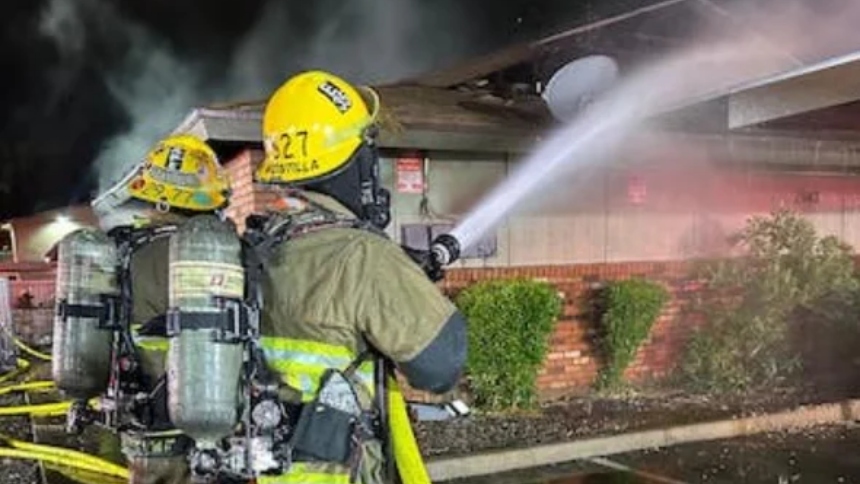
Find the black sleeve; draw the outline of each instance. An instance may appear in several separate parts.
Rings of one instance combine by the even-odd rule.
[[[399,368],[406,377],[410,385],[416,389],[440,394],[450,391],[458,382],[463,372],[467,354],[467,335],[466,320],[462,312],[456,311],[444,324],[438,334],[425,349],[410,361],[398,363]]]

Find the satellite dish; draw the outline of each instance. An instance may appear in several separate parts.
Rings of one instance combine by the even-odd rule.
[[[542,96],[553,116],[560,121],[568,121],[593,100],[612,85],[618,76],[618,65],[611,57],[600,55],[594,55],[575,60],[567,64],[555,72],[547,84]]]

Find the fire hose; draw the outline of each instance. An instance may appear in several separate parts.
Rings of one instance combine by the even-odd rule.
[[[38,351],[27,345],[18,339],[17,338],[13,338],[14,343],[19,349],[28,354],[38,359],[45,361],[51,361],[52,356]]]
[[[408,484],[427,484],[431,483],[412,429],[407,410],[406,403],[395,378],[389,377],[387,387],[388,413],[394,458],[402,482]]]
[[[70,468],[88,473],[114,477],[125,480],[129,479],[129,472],[126,468],[97,457],[78,451],[63,448],[24,442],[0,436],[0,438],[8,447],[0,448],[0,457],[42,461],[47,464],[66,469]]]
[[[42,392],[54,389],[55,385],[53,381],[47,380],[42,381],[38,381],[16,384],[0,387],[0,396],[17,392]]]
[[[30,362],[24,359],[19,358],[17,361],[17,368],[3,375],[0,375],[0,383],[4,383],[17,377],[24,373],[30,369]]]
[[[7,447],[0,447],[0,457],[27,460],[41,461],[46,467],[79,482],[90,484],[120,484],[128,481],[129,473],[127,469],[100,458],[75,450],[20,441],[0,435],[0,442],[5,443]],[[0,407],[0,416],[26,415],[32,417],[65,416],[72,402],[53,403],[4,407]],[[0,387],[0,395],[23,391],[27,392],[44,391],[54,388],[54,381],[34,381]]]

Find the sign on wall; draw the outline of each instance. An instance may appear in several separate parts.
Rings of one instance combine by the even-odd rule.
[[[419,158],[398,158],[395,163],[396,181],[396,190],[400,193],[420,194],[424,192],[424,188],[425,184],[423,168],[423,159]]]
[[[643,204],[645,202],[647,194],[647,188],[644,180],[638,176],[631,176],[628,180],[628,199],[632,204],[637,205]]]

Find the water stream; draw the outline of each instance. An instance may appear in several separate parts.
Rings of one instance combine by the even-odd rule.
[[[770,44],[751,38],[737,38],[718,42],[705,42],[654,63],[642,70],[630,74],[577,116],[573,121],[556,129],[547,135],[501,184],[494,188],[451,232],[464,248],[471,247],[518,209],[551,190],[569,189],[569,182],[575,179],[577,172],[605,161],[629,140],[631,135],[649,129],[648,120],[655,115],[700,101],[719,97],[750,81],[798,67],[773,49]]]

